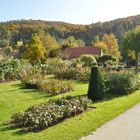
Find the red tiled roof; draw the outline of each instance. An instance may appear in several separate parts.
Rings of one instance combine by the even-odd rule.
[[[100,48],[94,47],[80,47],[76,48],[69,48],[65,49],[64,54],[63,52],[63,57],[67,59],[75,58],[78,57],[83,54],[88,54],[100,56],[102,55],[102,50]]]

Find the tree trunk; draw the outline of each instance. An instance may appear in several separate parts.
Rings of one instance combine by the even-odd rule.
[[[135,54],[136,56],[136,73],[138,73],[138,69],[139,65],[138,67],[139,63],[139,54],[136,50]]]

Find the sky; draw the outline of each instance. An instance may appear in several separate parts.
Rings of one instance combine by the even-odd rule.
[[[134,15],[140,15],[140,0],[0,0],[0,21],[18,20],[23,19],[45,20],[50,21],[61,21],[69,23],[78,24],[88,24],[95,23],[100,21],[101,22],[112,20],[118,18],[126,17]]]

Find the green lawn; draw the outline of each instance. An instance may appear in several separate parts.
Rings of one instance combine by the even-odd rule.
[[[117,97],[109,97],[108,95],[104,101],[95,103],[90,106],[96,107],[96,109],[91,110],[84,113],[76,117],[70,118],[61,123],[47,129],[39,132],[37,133],[28,132],[28,133],[23,130],[6,125],[3,124],[3,122],[7,121],[11,116],[13,113],[27,109],[29,106],[43,102],[44,102],[51,98],[58,98],[64,95],[55,96],[51,96],[48,94],[44,94],[41,92],[32,90],[22,89],[20,83],[21,82],[8,82],[10,83],[6,83],[0,84],[0,140],[77,140],[81,137],[88,134],[105,123],[126,110],[135,104],[139,102],[140,102],[140,96],[139,91],[127,96]],[[65,94],[66,97],[66,95],[70,95],[75,96],[82,95],[86,94],[88,85],[83,83],[76,83],[76,90],[72,92]]]

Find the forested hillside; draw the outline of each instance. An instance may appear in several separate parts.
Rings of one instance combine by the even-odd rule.
[[[122,38],[125,32],[134,28],[138,25],[140,25],[140,15],[137,16],[133,16],[131,17],[118,19],[107,22],[103,22],[103,23],[100,22],[88,25],[78,25],[61,22],[52,22],[37,20],[24,20],[4,22],[0,23],[0,50],[2,50],[6,47],[8,47],[6,51],[8,54],[8,56],[12,49],[14,51],[18,50],[18,52],[23,52],[25,48],[27,41],[31,39],[32,34],[35,33],[39,34],[39,36],[44,44],[42,45],[46,46],[49,41],[50,45],[53,41],[54,43],[52,46],[53,47],[55,43],[55,47],[56,49],[60,44],[60,47],[63,41],[64,43],[64,39],[68,38],[68,37],[72,36],[78,41],[78,45],[82,44],[80,45],[86,44],[87,46],[91,45],[91,43],[97,34],[98,35],[99,35],[100,40],[104,34],[109,34],[113,33],[117,38],[119,43],[121,52],[122,52],[121,48],[122,42]]]

